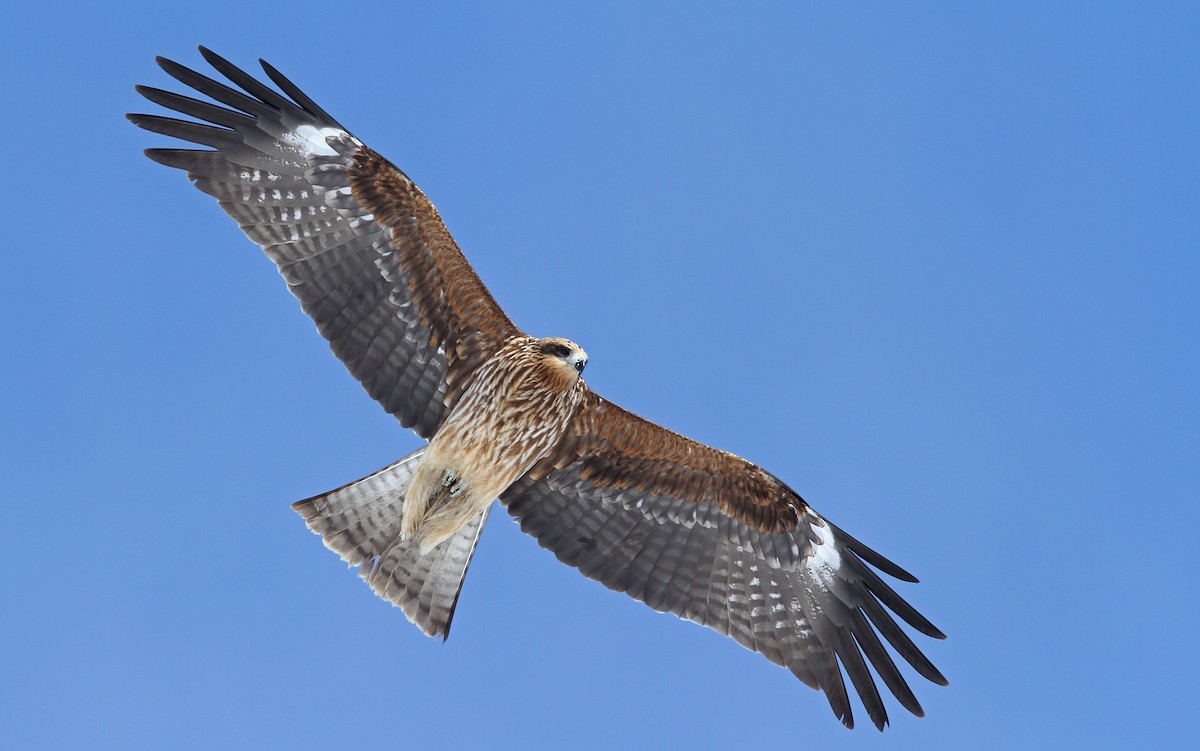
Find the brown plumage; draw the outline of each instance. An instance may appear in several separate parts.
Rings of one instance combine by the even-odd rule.
[[[909,582],[917,579],[827,521],[774,475],[739,457],[698,443],[623,410],[591,391],[580,377],[588,356],[569,339],[527,337],[504,314],[467,261],[429,200],[403,172],[361,142],[267,63],[262,65],[283,95],[201,47],[205,59],[241,91],[160,57],[165,72],[220,105],[148,87],[137,87],[149,100],[203,122],[148,115],[128,116],[142,128],[209,147],[201,150],[150,149],[150,159],[187,171],[197,188],[211,195],[273,262],[333,350],[374,399],[430,445],[359,481],[293,505],[313,532],[359,571],[368,584],[429,635],[447,635],[467,568],[495,497],[545,547],[586,575],[652,606],[712,628],[788,669],[807,685],[824,691],[835,713],[850,728],[854,724],[843,669],[880,730],[888,720],[871,668],[906,709],[920,716],[923,711],[882,640],[924,677],[939,684],[947,682],[892,617],[892,612],[920,633],[943,639],[939,631],[889,587],[873,569]]]
[[[552,448],[559,444],[585,392],[580,374],[587,355],[574,343],[561,338],[541,339],[517,335],[484,362],[428,446],[405,499],[402,535],[417,540],[424,555],[475,517]]]

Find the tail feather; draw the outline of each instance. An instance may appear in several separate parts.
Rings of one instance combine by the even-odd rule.
[[[423,448],[374,473],[333,491],[291,504],[292,508],[301,514],[310,530],[321,536],[326,546],[338,554],[350,565],[361,565],[386,549],[400,535],[405,495],[425,448]]]
[[[401,607],[408,618],[428,635],[447,638],[466,571],[489,513],[490,507],[472,519],[455,533],[425,554],[421,554],[419,541],[409,539],[398,540],[378,557],[371,569],[368,564],[362,567],[360,574],[377,594]]]
[[[422,555],[419,544],[409,539],[401,539],[404,500],[424,447],[377,472],[333,491],[295,503],[293,507],[304,519],[309,529],[322,537],[324,544],[350,564],[360,566],[359,574],[379,596],[402,608],[408,619],[430,636],[447,636],[463,581],[488,513],[486,509],[449,538]]]

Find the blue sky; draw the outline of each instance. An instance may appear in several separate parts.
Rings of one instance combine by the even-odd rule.
[[[7,364],[0,404],[9,534],[1,550],[0,744],[7,748],[696,747],[956,749],[1177,747],[1194,734],[1197,544],[1200,207],[1200,16],[1191,4],[828,5],[442,4],[440,9],[300,2],[271,6],[220,1],[10,8],[3,62],[7,217],[0,338]],[[891,729],[843,731],[817,693],[733,642],[612,593],[560,564],[499,512],[481,540],[448,644],[428,640],[365,587],[305,529],[288,504],[360,477],[419,446],[343,371],[264,258],[205,196],[139,151],[166,141],[129,126],[122,113],[149,110],[132,86],[173,84],[152,62],[159,54],[199,68],[198,42],[247,67],[262,55],[425,188],[492,292],[527,332],[572,337],[589,351],[588,383],[626,408],[771,468],[826,516],[923,579],[900,590],[951,637],[921,644],[952,682],[947,689],[912,680],[929,716],[918,721],[893,704]]]

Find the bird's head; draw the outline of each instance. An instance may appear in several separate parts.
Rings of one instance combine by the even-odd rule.
[[[558,337],[552,337],[537,340],[536,348],[555,368],[568,369],[572,379],[577,378],[583,372],[588,360],[587,353],[577,344],[567,339]]]

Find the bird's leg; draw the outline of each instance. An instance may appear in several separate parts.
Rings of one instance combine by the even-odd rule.
[[[405,538],[419,542],[422,553],[426,553],[442,541],[453,535],[461,526],[479,513],[492,500],[487,497],[481,505],[471,492],[472,484],[456,467],[433,464],[422,464],[405,500],[402,534]]]

